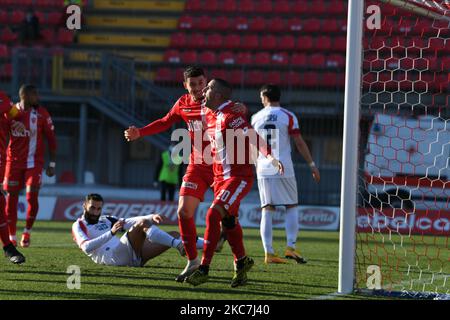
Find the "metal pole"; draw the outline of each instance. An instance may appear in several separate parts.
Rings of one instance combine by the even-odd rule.
[[[341,188],[340,225],[339,271],[339,277],[338,292],[344,294],[352,293],[355,278],[354,269],[355,245],[356,203],[358,158],[357,157],[359,129],[359,110],[361,91],[361,70],[363,15],[364,1],[358,0],[350,0],[348,8],[347,46],[346,69],[346,79],[344,113],[344,131]]]
[[[79,134],[79,139],[78,166],[77,179],[78,183],[83,184],[85,183],[84,178],[84,174],[86,161],[87,139],[87,104],[82,104],[80,108]]]

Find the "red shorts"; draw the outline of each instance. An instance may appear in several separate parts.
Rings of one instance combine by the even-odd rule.
[[[24,168],[12,168],[10,165],[6,166],[6,170],[3,183],[4,190],[9,192],[13,192],[22,190],[26,186],[40,187],[41,183],[42,173],[42,168],[38,167],[28,169]]]
[[[179,194],[181,196],[192,196],[199,199],[200,201],[204,201],[204,195],[209,187],[213,184],[214,180],[214,175],[212,170],[212,166],[208,167],[200,166],[192,165],[194,166],[188,166],[187,170],[183,178],[182,186],[181,186]]]
[[[216,181],[214,185],[214,200],[212,205],[219,205],[226,209],[230,215],[238,217],[240,203],[245,196],[249,193],[252,187],[253,183],[253,178],[241,177],[233,177],[226,180]]]

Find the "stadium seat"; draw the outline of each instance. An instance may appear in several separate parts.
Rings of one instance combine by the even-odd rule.
[[[288,65],[289,63],[289,55],[285,52],[277,52],[279,53],[274,53],[271,57],[271,63],[275,65]]]
[[[232,85],[237,86],[241,86],[244,80],[243,75],[243,73],[241,69],[234,69],[229,72],[228,78]]]
[[[259,39],[257,35],[255,34],[250,34],[248,35],[244,35],[241,40],[240,48],[249,49],[255,49],[262,48],[262,46],[260,47],[259,43]]]
[[[194,21],[194,29],[203,30],[207,30],[211,29],[214,24],[210,16],[208,15],[204,15],[197,17]]]
[[[221,12],[230,13],[236,13],[238,7],[236,1],[237,0],[228,0],[226,1],[222,1],[222,6],[221,4],[220,10]]]
[[[297,15],[302,15],[308,12],[308,4],[307,0],[298,0],[292,2],[291,11],[292,12]]]
[[[267,22],[268,30],[268,31],[273,32],[279,32],[286,31],[287,29],[285,22],[285,19],[282,18],[278,16],[276,16],[272,18]]]
[[[335,51],[341,51],[345,52],[346,50],[346,36],[341,36],[334,38],[333,49]]]
[[[255,4],[254,6],[253,0],[240,0],[239,6],[238,7],[238,11],[241,12],[246,13],[246,14],[254,12]]]
[[[181,53],[177,50],[167,50],[164,55],[164,60],[165,62],[174,63],[180,63],[182,59],[181,58]]]
[[[302,53],[295,53],[291,55],[290,64],[296,66],[303,66],[303,67],[307,66],[307,58],[306,54]]]
[[[9,19],[8,17],[8,13],[6,11],[2,10],[0,10],[0,24],[8,24]]]
[[[84,174],[84,183],[87,184],[95,184],[95,176],[93,172],[91,171],[85,171]]]
[[[310,72],[305,72],[303,75],[303,79],[301,85],[307,87],[307,88],[318,87],[320,84],[319,74],[317,72],[313,72],[309,71]]]
[[[321,31],[321,20],[320,20],[316,18],[309,18],[311,19],[306,19],[303,24],[303,29],[305,32],[312,33]]]
[[[325,33],[332,33],[339,32],[341,27],[338,20],[330,18],[331,19],[327,19],[325,23],[322,24],[322,31]]]
[[[255,12],[260,13],[266,13],[264,14],[272,13],[273,9],[272,4],[272,0],[260,0],[258,4],[254,9]],[[276,4],[275,7],[277,6]]]
[[[191,34],[189,41],[187,42],[185,46],[187,47],[198,48],[202,48],[205,46],[206,42],[205,35],[202,33],[193,33],[195,34]]]
[[[250,70],[245,73],[245,84],[251,86],[257,86],[261,85],[265,83],[265,77],[264,72],[263,72],[259,70]]]
[[[279,71],[269,71],[265,73],[264,77],[265,83],[270,83],[278,85],[281,85],[281,72]]]
[[[218,56],[218,62],[222,64],[226,64],[231,65],[236,63],[236,59],[233,52],[231,51],[222,51]]]
[[[296,44],[295,37],[291,35],[287,34],[288,35],[285,35],[280,38],[279,47],[280,49],[287,50],[292,50],[296,48]]]
[[[76,182],[76,178],[73,172],[71,171],[66,171],[62,172],[59,178],[59,183],[66,184],[75,184]]]
[[[234,29],[238,31],[243,31],[248,30],[249,26],[249,23],[248,18],[241,16],[237,17],[236,17],[233,22],[234,26]]]
[[[43,12],[39,11],[35,11],[35,13],[34,13],[36,17],[37,17],[40,24],[48,24],[47,17],[46,19],[46,14]]]
[[[271,34],[267,35],[262,36],[260,43],[260,48],[264,50],[270,50],[277,49],[277,37]]]
[[[12,31],[9,27],[4,27],[0,35],[0,43],[9,43],[17,41],[18,35]]]
[[[297,32],[302,30],[303,29],[302,20],[296,17],[289,19],[287,25],[288,23],[288,30],[291,31]]]
[[[257,16],[250,21],[249,26],[249,30],[252,31],[258,32],[263,31],[266,29],[266,19],[260,16]]]
[[[69,44],[73,42],[73,31],[64,29],[59,29],[56,37],[56,41],[57,43],[62,45]]]
[[[223,45],[223,37],[221,34],[217,33],[212,33],[207,36],[206,43],[206,48],[218,49],[219,48]]]
[[[184,68],[176,68],[174,72],[174,78],[171,80],[177,83],[180,83],[184,81]]]
[[[308,57],[309,63],[310,65],[315,68],[322,68],[326,66],[326,62],[325,55],[321,53],[315,53]]]
[[[60,24],[63,19],[64,19],[63,15],[59,12],[49,12],[47,18],[47,23],[51,25],[56,25]]]
[[[18,24],[22,23],[22,22],[25,18],[25,14],[23,11],[15,10],[14,11],[10,13],[9,18],[9,23],[12,24],[18,25]]]
[[[49,45],[54,43],[55,39],[55,33],[54,29],[42,29],[40,32],[41,38],[44,43]]]
[[[172,47],[179,48],[185,47],[187,43],[187,37],[185,33],[181,32],[177,32],[177,33],[172,34],[170,42],[170,46]]]
[[[209,74],[209,78],[215,78],[228,79],[228,74],[226,70],[222,69],[212,69]]]
[[[253,63],[259,65],[270,65],[271,61],[271,55],[267,52],[259,52],[254,56],[254,60]]]
[[[217,62],[217,57],[215,52],[211,51],[205,51],[199,54],[199,62],[203,64],[216,64]]]
[[[213,25],[214,29],[224,31],[229,29],[231,24],[229,17],[225,16],[220,16],[218,17],[217,17]]]
[[[243,52],[239,52],[236,56],[236,64],[242,65],[246,65],[254,63],[253,62],[253,55],[249,52],[245,52],[245,51]]]
[[[326,59],[326,66],[329,68],[341,68],[345,67],[345,56],[338,54],[330,54]]]
[[[322,79],[321,86],[329,88],[336,88],[338,84],[338,74],[335,72],[326,72],[322,74]]]
[[[313,38],[310,36],[300,36],[298,39],[296,48],[303,51],[305,51],[313,49]]]
[[[185,15],[181,17],[180,18],[178,21],[178,28],[181,29],[192,29],[194,26],[194,20],[193,16],[189,15]]]
[[[220,5],[221,1],[217,0],[208,0],[204,2],[204,4],[201,9],[203,11],[212,12],[216,12],[220,10]]]
[[[289,71],[286,73],[284,73],[282,78],[281,83],[282,85],[296,87],[301,85],[301,81],[302,82],[300,73],[296,71]]]
[[[189,0],[186,2],[185,9],[187,11],[198,11],[202,10],[202,5],[201,0]]]
[[[328,9],[328,2],[324,1],[318,1],[320,2],[315,1],[317,2],[309,2],[308,5],[308,11],[307,13],[315,16],[320,15],[329,14]]]
[[[315,39],[315,48],[319,51],[328,51],[330,50],[332,46],[331,43],[331,39],[329,36],[325,35],[324,36],[320,36]]]
[[[347,9],[347,3],[341,0],[332,0],[329,4],[328,9],[328,13],[329,11],[330,15],[342,15],[346,13]]]
[[[291,13],[291,8],[290,4],[288,0],[278,0],[274,2],[273,11],[274,12],[277,14],[287,14]]]
[[[0,45],[0,59],[5,59],[9,58],[10,54],[9,56],[9,50],[7,45],[1,44]]]
[[[241,46],[241,39],[239,35],[237,34],[230,33],[225,35],[224,38],[223,48],[227,49],[240,48]],[[256,36],[256,40],[258,40],[257,38]]]
[[[29,7],[33,5],[33,0],[17,0],[14,2],[16,2],[15,4],[19,6]]]
[[[197,63],[198,61],[198,56],[196,51],[192,50],[187,50],[189,51],[186,51],[181,54],[181,59],[182,63],[186,64],[190,64]]]

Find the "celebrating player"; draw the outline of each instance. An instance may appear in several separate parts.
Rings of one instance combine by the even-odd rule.
[[[7,119],[10,118],[14,118],[18,113],[18,109],[13,106],[9,98],[4,92],[0,91],[0,179],[3,180],[6,163],[5,161],[6,157],[6,147],[9,130]],[[10,240],[9,235],[8,226],[5,209],[5,199],[2,188],[0,185],[0,238],[3,244],[3,249],[6,257],[8,257],[11,262],[18,264],[25,262],[25,258],[16,248]]]
[[[260,231],[265,253],[265,263],[288,263],[285,259],[280,258],[275,254],[272,244],[272,215],[275,211],[276,206],[286,206],[285,225],[287,244],[285,258],[295,259],[299,263],[307,263],[296,249],[296,243],[298,231],[298,200],[297,185],[291,155],[290,136],[294,141],[297,149],[310,166],[315,182],[320,182],[320,174],[312,158],[308,147],[301,136],[296,115],[280,106],[281,91],[277,85],[264,85],[260,91],[260,97],[264,108],[252,117],[251,123],[257,132],[265,138],[273,153],[283,162],[285,170],[284,175],[274,174],[270,163],[262,154],[257,159],[257,174],[262,212]]]
[[[205,192],[213,183],[213,176],[212,165],[205,162],[203,158],[203,152],[209,145],[209,140],[203,141],[205,129],[203,128],[201,104],[203,100],[203,90],[207,84],[205,74],[203,69],[196,67],[188,67],[184,72],[184,79],[183,86],[189,93],[181,96],[166,116],[149,124],[145,127],[141,128],[131,127],[125,131],[125,138],[129,141],[135,140],[142,136],[153,135],[170,129],[172,125],[183,120],[186,122],[190,134],[191,144],[191,152],[188,166],[185,173],[179,194],[178,216],[179,222],[179,228],[186,252],[188,262],[184,270],[176,277],[176,281],[183,282],[187,276],[197,269],[200,264],[197,253],[196,242],[197,233],[194,219],[194,215],[199,203],[203,201]],[[246,108],[241,104],[234,107],[236,112],[245,112]],[[200,141],[201,150],[199,150],[195,142],[196,136]]]
[[[231,282],[232,288],[245,284],[247,280],[247,273],[255,262],[246,255],[243,240],[243,232],[238,220],[238,213],[241,200],[246,196],[251,189],[253,182],[253,167],[251,163],[250,146],[259,146],[259,150],[264,153],[275,168],[275,172],[283,173],[283,165],[265,150],[265,143],[251,127],[241,114],[232,111],[233,103],[230,99],[232,91],[231,86],[225,81],[221,79],[212,79],[205,89],[205,118],[212,148],[214,177],[214,200],[206,215],[206,223],[205,242],[201,264],[197,270],[184,281],[196,286],[209,280],[209,267],[214,254],[214,250],[219,239],[221,221],[227,235],[227,239],[233,252],[235,272]],[[244,143],[234,146],[235,138]]]
[[[13,119],[8,120],[10,131],[10,140],[7,152],[7,159],[5,177],[3,185],[8,194],[7,199],[6,207],[10,237],[11,241],[16,245],[16,232],[17,216],[18,196],[21,189],[26,186],[27,211],[26,224],[20,244],[23,248],[30,246],[30,233],[38,212],[38,195],[41,183],[41,177],[44,164],[44,136],[46,137],[49,148],[50,160],[46,173],[50,178],[55,174],[56,140],[52,120],[47,110],[43,107],[39,105],[38,94],[36,87],[32,85],[22,85],[19,91],[20,101],[16,106],[20,111],[18,115]]]
[[[145,216],[141,216],[125,219],[119,219],[113,216],[105,216],[101,215],[102,208],[104,201],[100,194],[89,194],[85,199],[83,206],[83,214],[72,226],[72,233],[74,240],[82,251],[92,259],[95,263],[109,265],[139,267],[144,266],[147,261],[159,255],[172,247],[177,249],[182,256],[186,254],[181,240],[176,238],[180,235],[174,231],[167,233],[154,225],[162,222],[162,217],[158,214],[153,214]],[[116,233],[123,230],[127,231],[121,238],[115,237]],[[196,241],[198,246],[202,248],[203,242],[203,238]]]

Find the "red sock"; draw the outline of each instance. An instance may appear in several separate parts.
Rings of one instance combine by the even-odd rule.
[[[224,230],[225,230],[227,236],[227,240],[229,243],[234,256],[235,261],[245,256],[246,254],[243,242],[243,232],[241,227],[239,223],[237,223],[235,227],[232,229],[225,228]]]
[[[222,219],[220,212],[218,210],[210,208],[207,213],[206,218],[206,229],[204,239],[204,244],[203,255],[201,265],[210,265],[215,250],[218,242],[220,238],[221,230],[220,223]]]
[[[8,225],[6,218],[5,208],[6,206],[6,201],[4,197],[0,191],[0,237],[4,247],[10,244]]]
[[[9,232],[10,236],[14,236],[16,235],[17,215],[18,199],[18,195],[14,195],[8,194],[6,201],[6,209]]]
[[[39,209],[38,197],[38,193],[34,192],[28,192],[27,194],[26,192],[26,197],[28,205],[27,208],[26,225],[26,229],[30,230],[33,226],[35,220]]]
[[[185,218],[179,217],[179,228],[186,253],[187,258],[190,260],[196,259],[198,255],[196,245],[197,240],[197,236],[195,222],[193,217]]]

